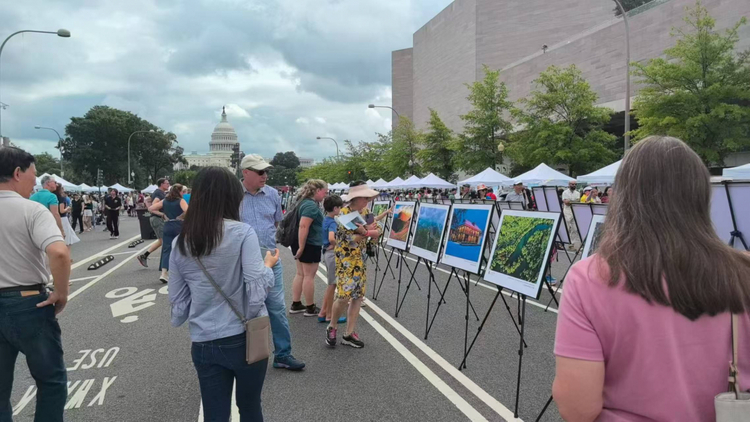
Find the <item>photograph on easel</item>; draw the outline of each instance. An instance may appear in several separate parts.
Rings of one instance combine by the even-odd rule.
[[[584,259],[596,253],[602,236],[605,218],[605,215],[593,215],[589,228],[583,252],[581,259]]]
[[[390,203],[389,201],[374,201],[372,205],[372,214],[375,218],[389,209]],[[382,228],[387,218],[380,221],[379,224]]]
[[[494,205],[490,204],[475,205],[471,204],[454,204],[450,215],[448,236],[441,260],[442,263],[477,274],[479,268],[486,237],[487,230]]]
[[[396,202],[393,213],[391,228],[387,242],[387,245],[402,250],[406,250],[409,236],[411,228],[411,224],[415,208],[415,202]]]
[[[411,247],[410,248],[410,253],[432,262],[437,262],[439,255],[439,251],[445,231],[448,214],[450,206],[438,204],[431,204],[423,203],[420,207],[417,217],[415,230]]]
[[[548,212],[534,212],[509,210],[503,212],[490,257],[490,261],[484,276],[485,280],[521,294],[531,297],[538,298],[539,293],[555,235],[559,223],[560,213]]]

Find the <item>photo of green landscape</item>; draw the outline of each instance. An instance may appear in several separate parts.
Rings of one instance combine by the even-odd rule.
[[[439,249],[446,222],[448,207],[430,207],[423,205],[419,211],[419,217],[414,237],[413,246],[426,250],[433,253],[437,253]]]
[[[553,219],[506,215],[503,218],[490,268],[492,271],[504,274],[532,283],[536,283],[545,263],[544,261],[555,220]]]

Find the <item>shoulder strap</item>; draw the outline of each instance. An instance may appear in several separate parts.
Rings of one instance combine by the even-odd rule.
[[[730,367],[729,382],[730,392],[734,392],[736,397],[739,399],[739,393],[741,390],[739,383],[739,365],[738,361],[739,327],[739,319],[736,314],[732,314],[731,320],[732,338],[732,360],[730,363]]]
[[[218,291],[227,302],[230,306],[234,312],[242,322],[244,325],[247,320],[237,309],[228,297],[213,279],[200,259],[196,257],[195,259],[203,272],[217,291]]]

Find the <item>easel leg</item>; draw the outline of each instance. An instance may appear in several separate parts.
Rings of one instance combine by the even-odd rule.
[[[442,304],[445,303],[444,296],[454,276],[454,274],[457,279],[459,276],[455,268],[452,268],[451,272],[444,288],[441,292],[438,285],[438,290],[441,294],[438,304],[428,328],[427,329],[425,335],[426,340],[431,328],[434,323],[436,316]]]
[[[470,298],[469,289],[470,285],[470,281],[469,277],[468,272],[466,272],[464,277],[466,285],[466,302],[465,325],[465,332],[464,349],[464,353],[466,356],[468,341],[468,329]],[[464,359],[463,368],[466,368],[466,362]]]
[[[458,367],[459,370],[466,367],[465,366],[468,355],[476,341],[488,318],[498,298],[501,295],[502,289],[501,287],[497,292],[492,302],[483,319],[478,328],[477,333],[472,341],[470,346],[465,351],[463,359]]]
[[[468,283],[470,282],[470,278],[469,277],[466,281],[467,286],[465,288],[460,278],[458,278],[459,285],[460,285],[462,290],[467,297],[468,299]],[[475,316],[477,321],[479,321],[479,318],[477,313],[474,308],[472,303],[469,300],[469,304]],[[475,285],[475,287],[478,283],[478,279]]]
[[[553,400],[553,396],[550,396],[550,397],[543,408],[541,412],[535,420],[535,422],[539,422],[541,419],[541,418],[546,411],[549,406],[552,402]]]
[[[403,266],[399,266],[398,277],[397,281],[398,285],[397,290],[396,305],[397,310],[398,308],[398,300],[400,296],[400,292],[402,277],[402,270]],[[403,251],[399,250],[399,255],[397,255],[397,259],[399,259],[399,257],[403,257]],[[397,260],[397,264],[398,266],[398,262]]]
[[[401,299],[400,305],[398,302],[398,296],[397,299],[397,306],[395,314],[395,317],[398,318],[399,313],[404,303],[412,282],[415,281],[416,272],[418,268],[419,264],[422,259],[421,257],[418,257],[416,264],[413,271],[409,267],[409,271],[411,275],[410,279],[406,287],[404,296]]]
[[[524,341],[525,321],[526,295],[523,295],[522,301],[522,311],[521,309],[522,318],[519,320],[521,328],[521,339],[518,352],[519,356],[518,371],[517,378],[516,393],[515,404],[514,417],[518,418],[518,410],[520,391],[521,374],[522,366],[523,351],[524,349],[523,345]]]
[[[572,266],[572,263],[566,270],[562,278],[559,282],[552,296],[545,309],[546,313],[553,300],[553,298],[556,303],[559,309],[559,304],[556,299],[557,294],[561,288]],[[584,247],[584,243],[583,242],[576,252],[572,260],[575,261],[580,253],[581,253]],[[551,273],[551,268],[550,271]]]
[[[373,300],[377,300],[377,298],[384,282],[384,280],[387,275],[386,271],[384,271],[379,285],[377,288],[375,293],[373,297]],[[389,269],[390,267],[390,263],[394,254],[394,249],[391,249],[391,252],[386,261],[386,268]],[[393,278],[396,279],[395,275]],[[377,283],[377,278],[376,280],[376,285]]]

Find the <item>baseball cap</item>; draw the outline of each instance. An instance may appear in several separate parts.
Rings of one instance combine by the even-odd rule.
[[[592,189],[592,187],[591,186],[587,186],[584,188],[584,192],[587,191],[593,190]]]
[[[244,157],[241,162],[241,168],[244,169],[258,170],[258,171],[274,167],[266,162],[263,157],[257,154],[249,154]]]

